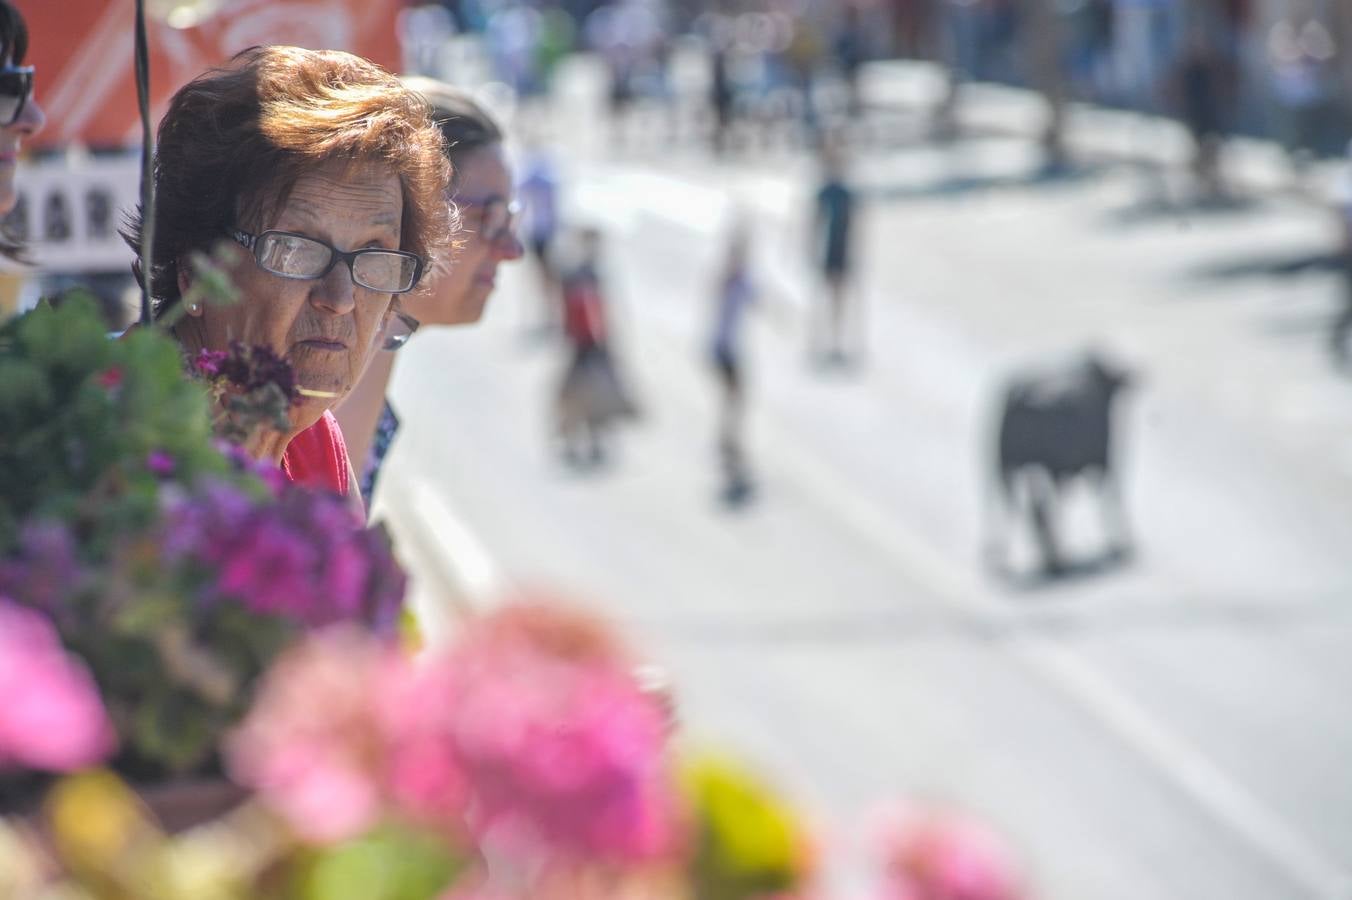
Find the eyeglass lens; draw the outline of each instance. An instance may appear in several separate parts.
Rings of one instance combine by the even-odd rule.
[[[407,343],[417,329],[419,324],[417,320],[405,314],[393,313],[385,324],[383,348],[387,350],[395,350]]]
[[[334,250],[322,242],[302,236],[282,233],[266,233],[259,237],[255,253],[259,265],[273,273],[296,278],[316,278],[327,272],[332,263]],[[363,287],[382,292],[402,292],[410,288],[416,275],[417,259],[407,254],[375,249],[358,250],[352,257],[350,266],[353,280]]]
[[[517,211],[516,204],[500,199],[494,199],[482,204],[464,204],[468,209],[477,209],[477,227],[473,228],[482,239],[489,241],[497,240],[511,227]]]

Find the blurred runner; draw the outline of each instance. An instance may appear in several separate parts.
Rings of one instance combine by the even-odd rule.
[[[572,350],[572,356],[560,385],[557,400],[556,421],[565,461],[574,466],[602,465],[607,459],[607,435],[613,423],[620,419],[636,417],[637,411],[617,373],[611,351],[604,293],[599,273],[600,232],[589,227],[581,233],[578,259],[562,277],[564,331]]]
[[[845,332],[852,281],[854,231],[858,199],[846,180],[843,150],[838,142],[829,140],[822,154],[823,181],[816,194],[813,234],[814,246],[813,255],[821,269],[828,296],[827,325],[824,343],[816,328],[810,338],[809,352],[816,359],[827,364],[843,365],[849,362]]]
[[[744,376],[741,353],[745,315],[756,301],[756,288],[750,272],[750,230],[745,222],[738,222],[731,233],[723,266],[715,290],[714,324],[710,349],[712,362],[721,390],[719,434],[719,451],[724,477],[722,499],[730,506],[740,505],[750,499],[753,489],[745,453],[743,429],[744,407]]]
[[[1334,322],[1331,333],[1331,348],[1335,361],[1345,368],[1352,360],[1352,349],[1348,345],[1352,332],[1352,144],[1348,144],[1346,167],[1338,189],[1337,206],[1340,241],[1340,270],[1344,284],[1343,308]]]

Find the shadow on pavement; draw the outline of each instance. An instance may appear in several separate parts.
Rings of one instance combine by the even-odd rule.
[[[1016,190],[1040,187],[1051,187],[1079,184],[1091,179],[1103,171],[1103,167],[1090,165],[1040,166],[1018,175],[956,175],[926,184],[889,185],[871,187],[868,192],[871,197],[883,201],[897,201],[956,198],[972,194],[1003,190]]]
[[[1143,198],[1118,208],[1108,210],[1101,216],[1101,225],[1106,228],[1119,229],[1145,227],[1179,219],[1210,219],[1252,214],[1264,206],[1263,201],[1251,197],[1227,195],[1214,198],[1201,198],[1181,202],[1170,198],[1157,196]]]
[[[1242,258],[1212,262],[1191,270],[1188,277],[1198,280],[1226,281],[1259,278],[1288,278],[1311,274],[1340,274],[1345,264],[1340,254],[1328,251],[1311,251],[1302,253],[1275,255],[1255,258],[1252,254],[1247,254]]]

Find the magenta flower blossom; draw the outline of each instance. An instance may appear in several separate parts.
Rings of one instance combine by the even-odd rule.
[[[452,656],[456,674],[443,694],[454,716],[448,732],[459,766],[470,787],[470,827],[480,840],[494,836],[528,853],[552,859],[638,863],[670,854],[676,843],[673,806],[664,772],[666,723],[663,708],[639,688],[626,662],[611,656],[575,652],[580,630],[564,616],[557,623],[565,633],[550,634],[539,631],[540,622],[509,608],[478,630],[472,628]]]
[[[146,466],[151,473],[163,478],[171,477],[175,472],[176,466],[174,458],[167,452],[160,450],[153,450],[147,455]]]
[[[1020,900],[1024,895],[1017,869],[1007,848],[994,832],[979,823],[951,812],[922,810],[894,816],[882,829],[881,842],[886,868],[880,900]]]
[[[518,855],[523,862],[639,864],[670,854],[677,846],[674,805],[665,771],[665,720],[661,706],[640,690],[627,666],[614,658],[574,652],[578,646],[559,636],[514,633],[491,619],[486,627],[470,627],[460,644],[416,662],[401,656],[388,644],[347,628],[318,631],[282,659],[264,681],[253,710],[227,747],[230,772],[314,841],[347,838],[387,816],[443,831],[449,839],[485,843]]]
[[[99,763],[111,754],[115,745],[114,734],[92,679],[80,663],[64,651],[51,624],[35,611],[0,598],[0,768],[15,767],[56,772],[72,771]]]
[[[366,529],[340,497],[290,486],[273,501],[259,501],[236,488],[217,483],[208,485],[192,495],[174,494],[168,502],[163,545],[169,561],[189,564],[206,572],[205,602],[238,602],[256,613],[281,617],[311,628],[346,621],[361,621],[385,633],[394,631],[403,602],[405,579],[381,534]]]
[[[229,354],[224,351],[213,351],[203,348],[191,360],[192,369],[199,375],[209,378],[213,378],[220,375]]]
[[[225,744],[226,760],[233,780],[256,791],[303,838],[320,845],[357,837],[376,824],[383,813],[384,798],[382,769],[386,751],[374,726],[376,710],[405,664],[394,649],[355,629],[337,628],[316,633],[283,655],[264,678],[252,711]]]

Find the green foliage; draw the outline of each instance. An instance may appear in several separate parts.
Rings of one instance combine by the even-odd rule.
[[[434,833],[387,825],[361,838],[318,852],[298,867],[295,889],[290,896],[310,900],[428,900],[441,894],[463,869],[464,860],[452,852],[449,843]]]
[[[92,514],[110,527],[133,528],[153,514],[156,475],[147,468],[151,453],[163,453],[174,460],[176,478],[190,481],[207,472],[224,473],[227,463],[212,445],[206,393],[201,386],[184,377],[179,351],[171,340],[153,330],[138,330],[117,341],[107,339],[97,307],[85,297],[74,295],[57,307],[46,304],[0,328],[0,555],[12,549],[19,521],[34,515],[64,519]]]

